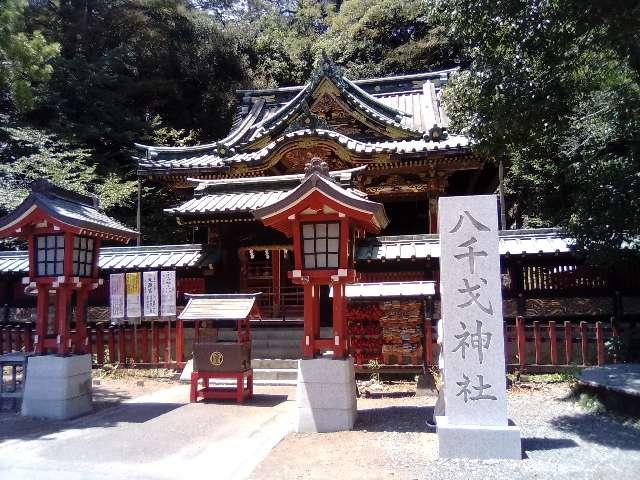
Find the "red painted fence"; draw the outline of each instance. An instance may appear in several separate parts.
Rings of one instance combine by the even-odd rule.
[[[588,323],[583,321],[578,323],[549,321],[545,322],[535,321],[526,323],[522,317],[518,317],[514,323],[505,326],[505,355],[507,364],[515,367],[581,365],[598,365],[612,361],[606,354],[605,343],[607,339],[620,334],[621,327],[614,329],[602,322]],[[185,352],[190,352],[193,336],[193,325],[182,326],[180,322],[154,322],[136,326],[110,326],[103,324],[89,325],[90,348],[96,365],[120,363],[128,365],[178,367],[185,362]],[[0,324],[0,354],[21,350],[32,351],[34,329],[30,324]],[[435,322],[427,319],[424,326],[424,359],[427,365],[437,364]]]

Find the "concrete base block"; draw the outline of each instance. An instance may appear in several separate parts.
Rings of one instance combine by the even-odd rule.
[[[301,433],[320,433],[352,430],[357,414],[353,409],[331,409],[309,408],[298,408],[297,413],[296,432]]]
[[[357,406],[354,368],[352,359],[336,360],[327,358],[300,360],[298,364],[297,405],[297,412],[296,431],[300,433],[307,432],[329,432],[351,430],[355,422],[357,414]]]
[[[28,416],[55,419],[68,419],[82,415],[92,410],[91,384],[91,356],[87,354],[65,357],[59,357],[51,355],[30,357],[27,366],[27,373],[22,404],[22,416]]]
[[[504,459],[522,459],[522,452],[519,428],[511,423],[507,426],[453,425],[449,424],[446,416],[436,416],[437,431],[439,445],[438,450],[440,458]]]

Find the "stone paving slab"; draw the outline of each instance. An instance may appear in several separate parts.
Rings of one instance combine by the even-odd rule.
[[[586,368],[582,370],[578,378],[580,383],[594,387],[598,387],[635,396],[640,397],[640,364],[609,364],[601,366]]]

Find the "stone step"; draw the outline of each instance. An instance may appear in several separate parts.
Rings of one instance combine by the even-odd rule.
[[[297,386],[297,380],[256,380],[254,377],[254,386]],[[219,387],[232,389],[235,388],[236,380],[232,379],[218,379],[214,381],[210,381],[209,386],[212,387]]]
[[[254,380],[290,380],[295,382],[297,379],[297,368],[293,369],[275,368],[261,368],[259,369],[254,369]]]
[[[252,348],[252,359],[268,358],[285,359],[296,360],[302,357],[302,353],[299,347],[295,349],[293,348],[287,349],[281,348],[277,349],[273,348]]]
[[[295,359],[266,358],[253,358],[252,361],[252,367],[255,369],[297,369],[298,361]]]

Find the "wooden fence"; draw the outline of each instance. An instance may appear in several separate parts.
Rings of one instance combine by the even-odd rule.
[[[534,321],[526,323],[522,317],[518,317],[514,324],[505,324],[505,362],[511,367],[525,370],[531,367],[544,366],[551,370],[555,367],[570,366],[600,365],[611,361],[604,346],[607,339],[620,335],[620,331],[602,322],[588,323],[583,321],[578,323],[549,321],[545,322]],[[185,353],[191,352],[194,329],[193,324],[177,322],[150,322],[137,326],[108,326],[104,324],[89,325],[90,348],[96,367],[106,363],[137,366],[179,368],[185,364]],[[33,349],[33,328],[31,324],[0,324],[0,354],[20,350],[29,351]],[[437,353],[435,323],[427,319],[424,326],[424,360],[427,365],[437,365]]]

